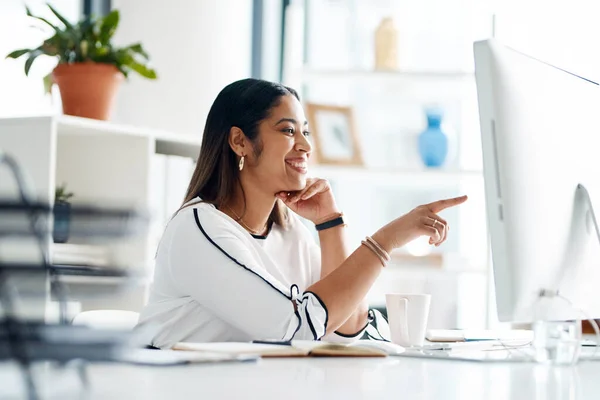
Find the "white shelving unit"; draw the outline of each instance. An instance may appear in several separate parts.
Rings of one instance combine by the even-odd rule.
[[[367,10],[367,2],[333,6],[342,16],[335,21],[348,24],[341,28],[346,35],[332,35],[342,42],[340,53],[332,48],[335,44],[328,38],[322,38],[327,44],[316,50],[311,49],[320,46],[319,37],[330,28],[324,28],[331,19],[315,15],[315,10],[328,10],[327,6],[320,7],[303,1],[288,6],[286,17],[289,22],[285,38],[283,83],[299,89],[303,102],[351,107],[354,112],[355,129],[363,152],[364,166],[311,165],[310,174],[331,180],[339,204],[348,215],[350,223],[348,231],[352,243],[359,243],[362,237],[424,201],[467,193],[471,198],[467,208],[449,210],[442,213],[453,227],[450,241],[431,253],[445,257],[441,267],[430,267],[405,259],[387,268],[369,293],[368,298],[372,305],[383,305],[386,291],[431,292],[437,300],[432,305],[433,327],[475,326],[485,328],[486,310],[477,308],[469,317],[466,305],[487,301],[485,295],[478,292],[487,288],[488,271],[487,244],[484,223],[483,175],[478,157],[478,127],[474,71],[466,66],[464,70],[440,67],[432,63],[428,68],[390,71],[364,68],[354,52],[368,48],[365,44],[367,28],[355,25],[363,19],[352,14],[357,10]],[[450,123],[457,134],[452,137],[456,158],[441,169],[420,168],[416,135],[425,127],[418,128],[426,105],[439,104],[446,112],[445,121]],[[476,296],[468,299],[463,289],[475,287]],[[354,35],[358,44],[350,50],[350,41],[344,42],[345,38]],[[382,10],[375,3],[371,11],[375,14]],[[374,57],[367,51],[363,57]],[[442,296],[447,304],[439,303]],[[335,55],[327,60],[327,54]]]
[[[29,177],[39,200],[53,204],[55,187],[66,182],[68,191],[75,193],[71,203],[96,204],[132,208],[152,214],[156,207],[156,186],[154,160],[156,154],[196,158],[200,148],[200,135],[186,135],[115,124],[108,122],[68,116],[52,116],[0,119],[0,149],[15,157]],[[150,277],[158,233],[163,227],[152,223],[147,233],[125,241],[106,245],[112,260],[119,266],[131,268],[133,272]],[[145,299],[145,288],[138,290],[128,290],[124,298],[112,297],[102,302],[104,308],[128,309],[139,311]],[[11,187],[7,171],[0,171],[0,195],[15,196],[16,187]],[[51,243],[48,250],[52,258],[55,250],[62,251],[59,245]],[[86,246],[92,249],[90,256],[99,250],[82,243],[80,248],[84,254]],[[77,277],[71,277],[69,283],[75,286],[78,282]],[[71,250],[76,252],[78,243],[70,243]],[[81,284],[91,284],[89,279],[82,279]]]
[[[315,69],[308,67],[303,69],[304,79],[315,79],[322,78],[333,79],[337,78],[350,79],[396,79],[403,80],[408,79],[412,80],[416,79],[420,79],[429,81],[434,80],[441,80],[445,81],[454,80],[464,81],[466,79],[472,79],[474,71],[454,71],[432,70],[388,70],[348,69]]]
[[[155,145],[155,152],[159,154],[172,155],[187,157],[194,159],[198,156],[200,148],[200,136],[191,134],[181,134],[165,131],[148,129],[139,127],[115,124],[109,122],[77,117],[65,115],[56,118],[59,132],[64,133],[86,134],[97,133],[113,134],[131,136],[146,137],[154,139]]]
[[[441,186],[456,185],[466,180],[482,179],[482,171],[476,170],[430,169],[402,169],[378,167],[365,167],[317,165],[311,166],[310,170],[313,175],[318,176],[337,181],[350,181],[358,183],[368,182],[371,184],[379,186],[424,186],[439,185]]]
[[[348,80],[365,82],[379,84],[408,86],[415,85],[453,85],[459,87],[474,82],[474,72],[470,71],[403,70],[378,70],[356,69],[315,69],[308,67],[296,71],[304,83],[320,83],[324,81],[333,82],[343,80]]]
[[[436,103],[456,99],[457,95],[464,95],[474,91],[475,85],[474,72],[464,71],[444,71],[426,70],[398,71],[355,69],[316,69],[306,66],[295,70],[290,75],[291,80],[289,84],[293,87],[303,88],[310,95],[312,87],[324,86],[343,87],[350,81],[354,85],[360,85],[364,88],[369,87],[371,91],[378,91],[382,93],[396,91],[406,98],[410,98],[415,101],[424,103],[431,102],[434,93]],[[306,93],[302,96],[306,98]]]

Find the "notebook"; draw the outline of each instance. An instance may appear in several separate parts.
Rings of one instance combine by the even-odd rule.
[[[303,341],[295,340],[290,342],[260,342],[256,343],[244,342],[193,343],[179,342],[171,349],[181,351],[208,352],[241,355],[256,355],[264,358],[275,357],[386,357],[389,353],[400,354],[403,350],[400,346],[392,351],[384,348],[378,344],[364,343],[368,341],[360,341],[350,344],[346,344],[315,341]]]

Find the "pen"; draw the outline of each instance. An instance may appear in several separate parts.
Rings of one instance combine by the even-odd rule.
[[[292,345],[291,341],[278,341],[272,340],[274,341],[264,340],[253,340],[252,343],[257,344],[268,344],[275,345],[290,346]]]

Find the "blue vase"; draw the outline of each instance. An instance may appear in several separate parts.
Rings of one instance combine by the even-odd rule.
[[[443,165],[446,160],[448,153],[448,139],[446,134],[442,131],[441,126],[443,114],[439,110],[431,109],[426,110],[427,122],[427,128],[419,136],[419,150],[422,161],[428,167],[439,167]]]

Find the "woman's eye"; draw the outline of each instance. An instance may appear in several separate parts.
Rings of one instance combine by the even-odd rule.
[[[307,137],[311,135],[311,132],[309,131],[304,131],[303,133],[305,137]]]
[[[293,135],[295,133],[293,128],[287,128],[282,131],[285,133],[287,133]]]

